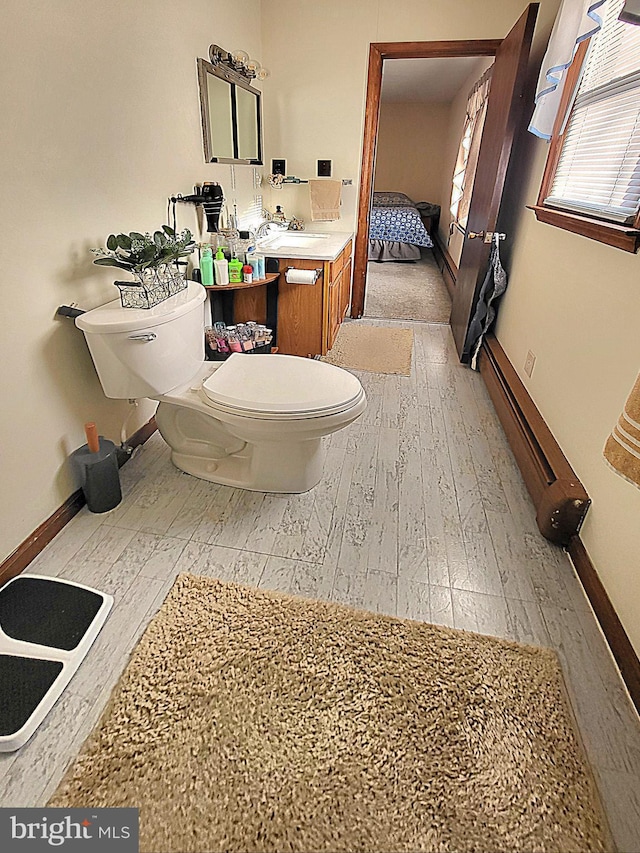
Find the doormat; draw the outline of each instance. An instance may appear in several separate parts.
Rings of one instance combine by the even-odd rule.
[[[613,850],[595,786],[573,723],[557,658],[550,650],[255,589],[201,577],[180,574],[159,612],[142,636],[98,726],[48,804],[57,807],[139,807],[141,851],[200,853],[219,851],[376,851],[566,851],[590,853]]]
[[[405,328],[393,328],[363,324],[359,322],[345,322],[341,326],[333,347],[322,360],[340,367],[377,373],[388,374],[410,375],[413,340],[413,330]]]

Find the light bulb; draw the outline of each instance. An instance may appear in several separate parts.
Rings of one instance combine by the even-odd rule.
[[[270,75],[270,73],[267,68],[261,67],[260,67],[258,71],[256,73],[256,78],[259,80],[263,80],[267,79]]]
[[[259,71],[261,70],[261,65],[258,61],[250,58],[246,64],[247,71],[257,76]]]
[[[244,65],[248,64],[249,58],[249,54],[242,50],[237,50],[232,53],[232,59],[237,63]]]

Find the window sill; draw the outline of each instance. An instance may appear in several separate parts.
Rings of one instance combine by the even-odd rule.
[[[599,221],[575,214],[538,205],[527,205],[529,209],[533,210],[538,220],[543,222],[629,252],[636,253],[640,245],[640,230],[631,226],[620,225]]]

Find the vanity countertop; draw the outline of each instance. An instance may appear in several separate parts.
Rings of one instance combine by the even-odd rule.
[[[256,251],[266,257],[318,260],[330,262],[336,260],[346,245],[353,237],[353,232],[332,232],[283,231],[270,234],[268,238],[257,242]]]

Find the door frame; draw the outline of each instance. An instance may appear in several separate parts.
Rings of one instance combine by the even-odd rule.
[[[378,132],[383,65],[385,60],[397,59],[495,56],[504,39],[487,40],[461,40],[418,42],[390,42],[370,44],[364,130],[359,192],[357,227],[355,241],[351,312],[352,319],[360,319],[364,313],[368,251],[369,214],[372,196],[375,165],[375,152]]]

